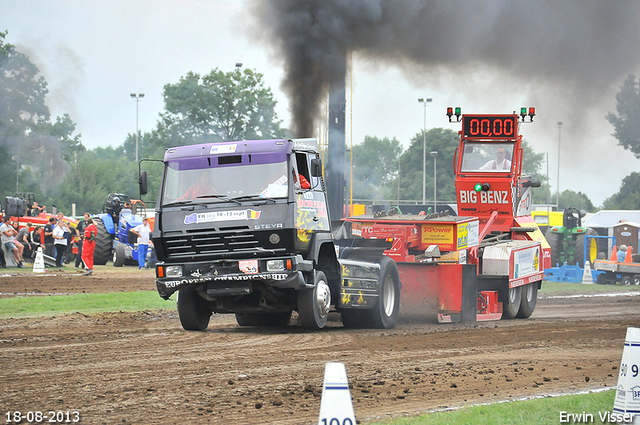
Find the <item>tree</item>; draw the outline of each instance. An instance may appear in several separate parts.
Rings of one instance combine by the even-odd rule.
[[[634,172],[623,179],[621,187],[619,191],[604,201],[603,205],[604,209],[610,209],[633,210],[640,209],[640,173]]]
[[[437,151],[437,200],[455,202],[455,177],[452,166],[454,152],[458,146],[458,134],[450,129],[436,128],[427,131],[426,136],[426,198],[427,202],[433,199],[433,159],[428,155],[432,151]],[[409,149],[402,154],[399,162],[400,184],[399,199],[421,201],[423,192],[422,186],[423,176],[423,141],[424,133],[420,132],[413,138]],[[387,185],[385,194],[390,199],[396,199],[398,195],[398,182],[397,177]]]
[[[529,175],[532,181],[538,181],[542,183],[541,188],[533,188],[532,191],[533,198],[535,203],[547,203],[550,196],[550,189],[548,180],[546,174],[542,174],[542,168],[545,158],[545,153],[536,153],[536,152],[528,141],[524,140],[522,142],[523,156],[522,163],[523,161],[522,170],[523,174]]]
[[[562,211],[563,210],[569,207],[574,207],[580,210],[584,210],[587,212],[596,212],[593,204],[587,196],[581,192],[575,192],[571,190],[565,190],[560,194],[559,199],[559,204],[558,209]]]
[[[394,138],[391,140],[386,137],[382,139],[365,135],[364,143],[353,146],[353,197],[359,199],[372,199],[380,197],[380,191],[393,180],[397,173],[397,162],[402,150],[399,141]]]
[[[634,153],[635,157],[640,159],[640,81],[633,75],[629,75],[616,95],[617,107],[616,105],[617,114],[611,113],[607,114],[606,118],[614,127],[614,136],[618,140],[618,144]]]
[[[191,71],[176,84],[167,84],[164,88],[165,111],[161,115],[161,119],[155,135],[164,147],[215,141],[232,140],[261,139],[284,136],[275,109],[276,102],[270,89],[265,86],[262,80],[263,75],[248,69],[241,71],[239,69],[226,73],[214,68],[209,74],[202,76]]]

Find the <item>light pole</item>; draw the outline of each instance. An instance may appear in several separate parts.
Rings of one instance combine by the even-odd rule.
[[[431,151],[429,155],[433,157],[434,163],[434,204],[433,213],[437,212],[436,204],[437,200],[436,194],[437,182],[437,176],[436,172],[437,168],[437,160],[438,152],[436,151]]]
[[[135,158],[135,162],[138,163],[139,156],[138,155],[139,133],[138,126],[138,122],[139,113],[138,115],[139,105],[139,100],[145,96],[143,93],[139,94],[132,93],[131,95],[130,93],[131,98],[135,99],[136,103],[136,143]]]
[[[563,124],[562,122],[558,122],[559,135],[558,140],[558,148],[557,169],[557,192],[556,207],[558,210],[559,206],[559,196],[560,192],[559,181],[560,181],[559,177],[560,169],[560,155],[561,133],[561,129]]]
[[[425,204],[426,194],[426,108],[428,103],[432,102],[432,98],[419,98],[418,101],[423,104],[424,108],[424,117],[423,140],[423,180],[422,187],[423,191],[422,198],[422,203]]]

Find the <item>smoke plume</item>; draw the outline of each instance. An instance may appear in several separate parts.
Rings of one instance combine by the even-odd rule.
[[[538,88],[538,92],[551,93],[562,104],[583,105],[619,86],[626,75],[637,70],[640,59],[637,50],[640,43],[640,2],[632,0],[603,1],[599,0],[490,0],[474,2],[463,0],[273,0],[255,2],[253,8],[257,22],[256,31],[273,48],[285,67],[283,87],[289,98],[292,117],[293,135],[310,136],[322,102],[332,82],[344,82],[346,57],[350,52],[357,53],[358,57],[381,63],[393,63],[415,74],[416,66],[424,76],[437,76],[443,72],[467,75],[481,69],[507,76],[510,80]]]

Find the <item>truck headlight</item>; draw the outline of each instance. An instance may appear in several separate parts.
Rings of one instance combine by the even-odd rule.
[[[165,273],[166,277],[179,277],[183,276],[183,270],[182,266],[165,266]]]
[[[266,263],[266,267],[267,271],[273,272],[276,271],[282,271],[285,269],[285,265],[284,260],[280,259],[278,260],[268,260]]]

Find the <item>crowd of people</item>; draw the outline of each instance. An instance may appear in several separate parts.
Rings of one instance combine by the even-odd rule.
[[[85,275],[91,275],[93,271],[93,256],[97,234],[97,229],[89,213],[85,213],[83,219],[74,227],[61,211],[54,217],[50,217],[48,223],[44,226],[34,226],[31,222],[27,222],[25,226],[19,228],[19,223],[4,215],[0,229],[0,243],[10,251],[18,268],[25,268],[24,262],[34,262],[39,247],[43,248],[43,253],[55,259],[57,268],[62,268],[64,264],[70,264],[75,254],[75,268],[81,268],[86,269]],[[3,250],[0,250],[0,267],[6,268],[7,264]]]

